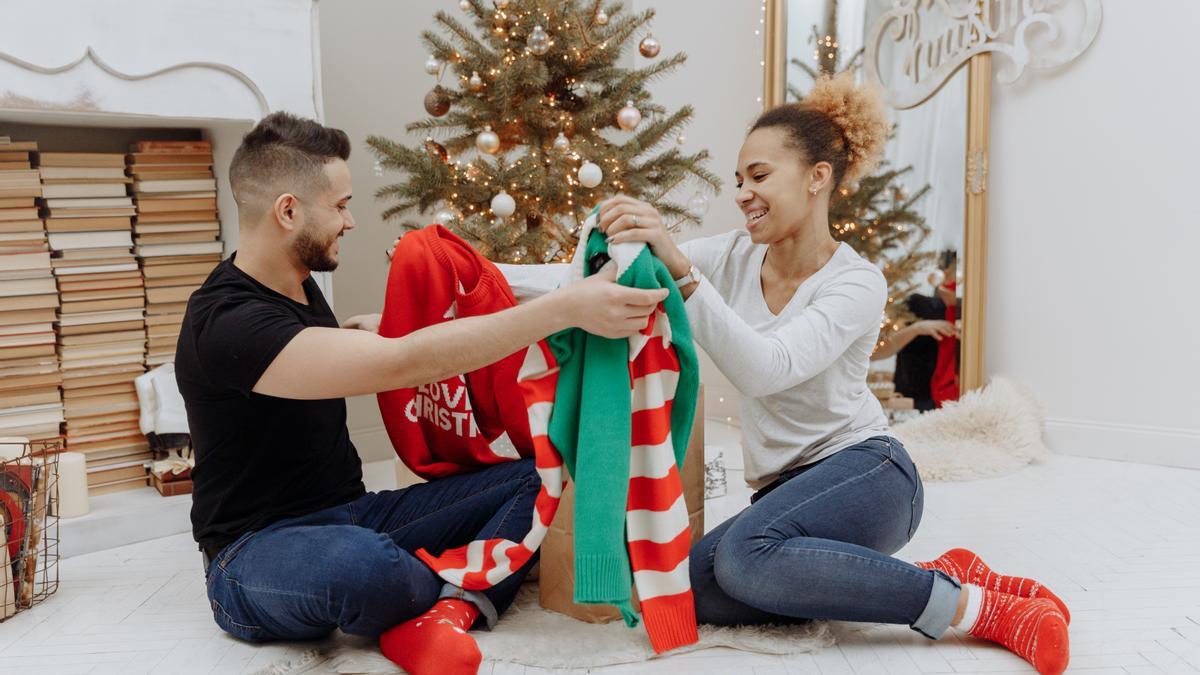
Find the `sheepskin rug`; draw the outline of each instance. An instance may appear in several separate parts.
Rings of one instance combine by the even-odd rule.
[[[1044,414],[1032,394],[1022,386],[1008,379],[997,377],[982,389],[969,392],[958,401],[946,404],[943,408],[923,414],[894,426],[893,433],[906,446],[924,481],[963,481],[1007,475],[1049,454],[1043,443]]]

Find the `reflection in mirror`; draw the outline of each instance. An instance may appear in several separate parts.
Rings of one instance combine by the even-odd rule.
[[[883,164],[871,175],[843,187],[830,208],[831,233],[880,267],[889,283],[889,298],[878,349],[872,358],[871,387],[894,420],[937,408],[959,396],[959,362],[961,267],[965,198],[964,194],[967,105],[967,72],[960,70],[937,94],[916,108],[890,111],[894,126]],[[861,83],[868,75],[864,63],[864,41],[881,15],[893,6],[891,0],[788,0],[786,11],[786,102],[801,100],[819,75],[851,71]],[[879,56],[881,70],[904,67],[883,44]]]

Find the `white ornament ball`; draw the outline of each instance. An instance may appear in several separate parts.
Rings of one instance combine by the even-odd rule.
[[[676,138],[676,143],[679,145],[683,145],[685,144],[687,139],[685,135],[681,134]]]
[[[435,76],[439,71],[441,64],[434,55],[430,55],[425,63],[424,68],[427,73]]]
[[[627,101],[626,106],[620,109],[617,115],[617,122],[619,127],[626,131],[633,131],[640,123],[642,116],[639,110],[634,106],[632,101]]]
[[[709,208],[709,200],[703,193],[695,193],[689,200],[687,204],[687,211],[697,218],[703,217],[707,212]]]
[[[559,133],[553,142],[553,150],[564,153],[570,149],[570,142],[563,132],[559,132]]]
[[[490,126],[486,126],[484,130],[477,136],[476,143],[477,150],[489,154],[495,154],[500,148],[500,140],[497,134],[491,130]]]
[[[471,91],[475,92],[480,91],[483,87],[484,83],[478,72],[473,72],[468,81],[468,86]]]
[[[493,212],[499,217],[506,218],[514,213],[516,207],[515,200],[502,189],[491,201],[490,205]]]
[[[648,35],[643,39],[639,45],[639,51],[645,58],[654,58],[660,53],[661,45],[658,40],[651,35]]]
[[[467,0],[460,0],[459,5],[460,9],[465,12],[470,11],[472,7],[471,3]]]
[[[587,188],[593,188],[599,185],[603,179],[603,172],[599,166],[589,161],[584,163],[578,170],[578,178],[581,185]]]
[[[603,26],[608,24],[609,18],[607,14],[602,10],[598,10],[595,16],[595,24]]]

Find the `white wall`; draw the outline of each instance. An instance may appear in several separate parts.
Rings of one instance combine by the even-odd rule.
[[[378,216],[386,206],[372,198],[376,188],[396,181],[398,174],[373,175],[373,159],[365,148],[366,135],[380,134],[412,143],[418,137],[406,137],[403,126],[425,116],[421,100],[435,80],[422,70],[427,54],[419,39],[421,30],[433,27],[433,14],[440,9],[459,16],[458,4],[449,0],[325,0],[320,3],[322,70],[326,123],[346,130],[354,144],[350,161],[355,193],[352,210],[359,226],[342,240],[341,265],[334,277],[335,308],[339,317],[381,309],[387,269],[383,251],[399,232],[398,225],[384,224]],[[713,156],[708,167],[727,181],[724,193],[712,198],[704,229],[686,231],[684,237],[719,233],[743,221],[733,201],[732,177],[737,153],[746,130],[759,110],[761,91],[761,35],[755,35],[762,14],[760,2],[703,3],[704,17],[699,16],[697,3],[686,0],[639,1],[628,3],[630,12],[652,7],[659,13],[651,28],[663,44],[663,55],[684,51],[690,58],[683,68],[650,86],[654,99],[672,110],[689,103],[697,110],[692,124],[685,130],[687,151],[707,147]],[[349,400],[349,424],[353,440],[366,462],[393,455],[373,396]],[[727,385],[710,364],[705,371],[708,413],[736,415]],[[630,63],[647,62],[641,56],[630,54]]]
[[[1149,0],[1142,2],[1105,2],[1102,29],[1089,51],[1057,73],[1030,73],[1016,86],[996,85],[993,90],[986,373],[1008,375],[1030,386],[1043,404],[1048,418],[1048,443],[1055,451],[1200,468],[1200,416],[1196,409],[1200,361],[1196,346],[1200,329],[1195,262],[1200,244],[1196,211],[1197,159],[1200,155],[1200,94],[1195,85],[1194,27],[1200,22],[1200,4]]]

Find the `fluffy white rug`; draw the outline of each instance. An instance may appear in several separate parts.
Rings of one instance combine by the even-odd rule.
[[[958,401],[894,426],[893,433],[905,446],[925,481],[958,481],[994,477],[1013,473],[1031,462],[1043,458],[1048,452],[1043,443],[1044,415],[1039,404],[1027,389],[1008,379],[996,376],[982,389],[969,392]]]
[[[730,628],[700,626],[700,643],[655,656],[642,627],[629,629],[621,621],[605,624],[589,624],[543,609],[537,605],[537,584],[525,584],[516,601],[494,630],[473,632],[486,662],[507,662],[544,668],[586,668],[638,662],[711,647],[726,647],[756,653],[782,655],[815,652],[831,644],[833,639],[827,624],[819,622],[798,626],[773,626]],[[258,675],[292,675],[298,673],[396,673],[403,672],[381,655],[374,641],[339,634],[259,671]]]

